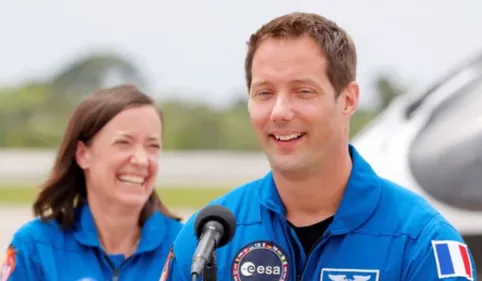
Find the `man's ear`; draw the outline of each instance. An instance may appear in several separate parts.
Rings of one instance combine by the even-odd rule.
[[[78,165],[84,170],[89,168],[90,162],[90,152],[87,146],[84,142],[80,141],[77,142],[77,143],[75,155],[75,159]]]
[[[359,101],[359,86],[358,82],[354,81],[351,81],[345,88],[339,98],[343,99],[341,102],[342,107],[341,110],[342,110],[344,114],[352,116],[356,111],[358,107]]]

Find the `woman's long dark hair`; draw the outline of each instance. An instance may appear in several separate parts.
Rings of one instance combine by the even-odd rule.
[[[132,85],[121,85],[115,87],[98,90],[83,99],[73,112],[66,129],[52,170],[48,178],[41,186],[41,190],[33,205],[33,212],[43,220],[55,219],[63,228],[69,228],[75,224],[75,209],[86,201],[86,184],[83,171],[75,160],[75,156],[78,140],[87,143],[113,118],[122,111],[128,108],[146,105],[156,106],[154,100]],[[139,225],[142,226],[146,219],[156,210],[167,216],[180,221],[181,219],[170,211],[162,202],[155,190],[154,190],[143,208],[139,220]],[[164,116],[159,109],[159,114],[162,124]]]

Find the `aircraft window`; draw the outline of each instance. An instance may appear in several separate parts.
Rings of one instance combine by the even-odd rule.
[[[429,120],[416,137],[410,148],[409,159],[411,171],[419,185],[434,198],[452,206],[464,209],[482,211],[482,79],[478,79],[465,87],[458,93],[443,102],[435,110]]]
[[[482,67],[482,53],[478,54],[480,55],[474,57],[474,58],[462,63],[457,67],[450,71],[430,86],[427,92],[407,106],[405,113],[405,118],[410,119],[415,112],[425,101],[430,96],[436,92],[442,87],[446,87],[448,81],[449,85],[451,81],[455,79],[455,81],[459,80],[462,75],[472,71],[479,72]]]

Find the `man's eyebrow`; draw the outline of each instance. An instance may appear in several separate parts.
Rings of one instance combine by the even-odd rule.
[[[264,80],[256,80],[258,81],[253,81],[251,88],[252,86],[252,88],[255,87],[263,86],[271,84],[268,81]]]
[[[317,83],[315,80],[315,79],[308,77],[304,78],[298,78],[288,81],[288,84],[309,84],[316,85]],[[258,87],[262,86],[271,85],[271,83],[265,80],[257,80],[252,83],[252,87]]]
[[[309,77],[305,78],[302,78],[291,80],[290,83],[295,84],[310,84],[315,85],[317,84],[315,80],[311,78],[307,78]]]

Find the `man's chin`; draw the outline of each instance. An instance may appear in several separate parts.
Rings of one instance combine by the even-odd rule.
[[[281,173],[285,173],[289,174],[299,172],[306,170],[306,168],[304,164],[304,161],[295,155],[273,155],[268,157],[272,170],[275,170]]]

